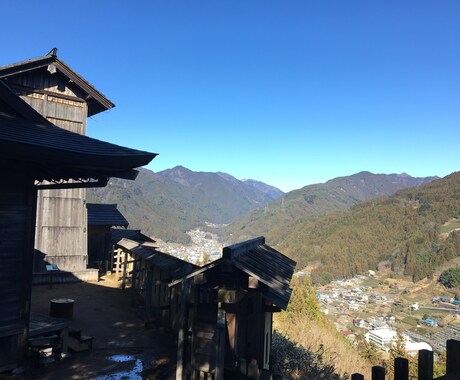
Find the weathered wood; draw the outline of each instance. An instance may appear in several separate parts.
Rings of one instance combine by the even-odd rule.
[[[87,268],[87,223],[85,203],[86,193],[85,189],[73,189],[69,190],[42,190],[38,194],[35,248],[45,256],[48,263],[57,265],[61,270],[70,271],[79,271]],[[86,134],[87,103],[76,88],[72,90],[68,85],[68,79],[60,73],[52,74],[45,70],[38,69],[24,72],[7,78],[8,83],[17,95],[54,124],[64,129],[81,134]],[[34,269],[41,272],[44,265],[40,265]]]
[[[190,288],[189,284],[190,280],[184,280],[182,283],[180,299],[180,309],[178,317],[179,321],[178,322],[179,331],[178,329],[177,355],[176,380],[186,380],[186,360],[185,356],[186,338],[186,323],[187,305],[189,301],[190,293]]]
[[[394,362],[394,380],[406,380],[408,379],[409,369],[409,363],[407,359],[405,358],[396,358]]]
[[[460,341],[451,339],[446,341],[446,346],[447,350],[446,355],[446,375],[456,374],[460,374]]]
[[[216,353],[216,357],[215,380],[224,380],[224,373],[225,351],[225,342],[226,336],[225,321],[226,317],[225,315],[225,311],[219,303],[218,307],[217,320],[216,332],[217,336],[217,343],[216,347],[217,349]]]
[[[418,376],[419,380],[432,380],[433,378],[433,352],[428,350],[423,349],[425,350],[420,350],[418,354]]]
[[[373,366],[372,369],[372,380],[385,380],[385,368],[380,366]]]
[[[125,290],[126,286],[127,274],[127,269],[128,257],[128,253],[126,252],[125,251],[124,256],[123,270],[122,285],[122,290]]]
[[[27,351],[27,335],[29,320],[32,272],[35,217],[36,192],[31,183],[23,183],[11,179],[3,183],[0,189],[0,243],[3,269],[0,278],[0,372],[24,365]],[[3,174],[8,177],[8,171]]]

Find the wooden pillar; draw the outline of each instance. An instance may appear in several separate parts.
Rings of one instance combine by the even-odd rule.
[[[453,375],[455,374],[460,376],[460,341],[451,339],[447,341],[446,346],[447,350],[446,355],[446,375]]]
[[[428,350],[420,350],[418,354],[418,380],[432,380],[433,378],[433,352]]]
[[[372,380],[385,380],[385,368],[380,366],[373,366],[372,369]]]
[[[186,327],[187,319],[187,310],[190,294],[190,288],[191,284],[189,279],[183,279],[181,286],[181,298],[179,316],[179,328],[178,332],[177,353],[176,380],[186,380],[186,363],[185,352],[186,344],[185,340],[187,339],[186,335],[187,325]]]
[[[409,368],[408,360],[405,358],[396,358],[394,361],[394,380],[408,380]]]
[[[126,252],[124,252],[124,260],[123,267],[122,284],[122,290],[125,290],[126,286],[126,277],[127,269],[128,253]]]
[[[355,373],[351,375],[351,380],[364,380],[364,376],[363,375],[358,373]]]
[[[216,346],[217,344],[216,359],[215,380],[223,380],[224,378],[225,347],[226,331],[225,322],[226,318],[225,315],[225,311],[222,307],[222,305],[219,301],[218,307],[217,324],[216,329],[217,339]]]
[[[149,327],[151,322],[152,316],[152,290],[154,281],[153,280],[153,274],[152,269],[147,269],[146,267],[145,272],[146,277],[145,280],[145,305],[146,319],[146,323]]]

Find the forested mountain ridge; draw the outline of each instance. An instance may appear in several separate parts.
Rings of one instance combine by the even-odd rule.
[[[324,183],[311,185],[289,192],[263,207],[250,212],[229,226],[223,231],[225,240],[232,242],[240,241],[254,236],[267,235],[278,226],[288,224],[302,218],[321,216],[331,212],[347,209],[357,203],[369,199],[385,195],[390,195],[401,189],[421,185],[439,177],[414,178],[406,174],[375,174],[364,171],[353,175],[335,178]]]
[[[460,217],[460,171],[421,186],[402,190],[391,196],[382,197],[362,202],[345,211],[333,213],[319,218],[306,218],[274,229],[266,235],[269,243],[298,262],[299,269],[312,262],[319,262],[319,267],[311,273],[314,281],[326,281],[331,278],[348,277],[377,268],[379,264],[387,263],[394,270],[410,276],[415,280],[431,276],[435,268],[445,261],[460,255],[460,231],[446,229],[445,224]]]
[[[188,243],[190,238],[185,232],[194,228],[204,226],[206,222],[217,224],[224,224],[229,223],[246,213],[271,201],[271,197],[265,193],[225,173],[215,173],[195,172],[180,166],[171,169],[156,173],[141,167],[136,181],[130,181],[112,178],[106,188],[89,189],[87,193],[87,202],[104,203],[116,203],[119,209],[130,223],[130,228],[141,229],[145,234],[153,236],[169,241]]]

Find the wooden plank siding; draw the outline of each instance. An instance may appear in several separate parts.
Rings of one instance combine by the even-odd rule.
[[[35,246],[40,256],[35,260],[35,271],[42,271],[46,263],[55,264],[61,270],[71,272],[85,270],[88,264],[87,251],[87,217],[85,205],[86,195],[86,189],[68,189],[64,190],[39,190],[37,208],[36,239]],[[64,129],[81,134],[86,134],[87,104],[77,89],[70,88],[68,78],[58,72],[53,74],[45,68],[18,74],[7,78],[8,84],[13,91],[25,101],[54,124]],[[41,257],[45,261],[40,261]]]

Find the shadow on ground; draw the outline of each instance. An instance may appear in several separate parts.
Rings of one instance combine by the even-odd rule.
[[[50,300],[56,298],[70,298],[74,300],[72,326],[79,328],[86,335],[93,336],[93,350],[79,353],[72,353],[72,357],[46,365],[31,364],[26,374],[8,377],[12,379],[40,379],[44,380],[61,379],[174,379],[175,364],[175,347],[173,337],[160,329],[157,324],[148,330],[144,327],[144,323],[131,306],[131,297],[129,289],[122,292],[116,279],[108,276],[103,278],[98,283],[88,283],[54,284],[52,288],[47,285],[33,286],[31,312],[49,315],[50,305]]]

